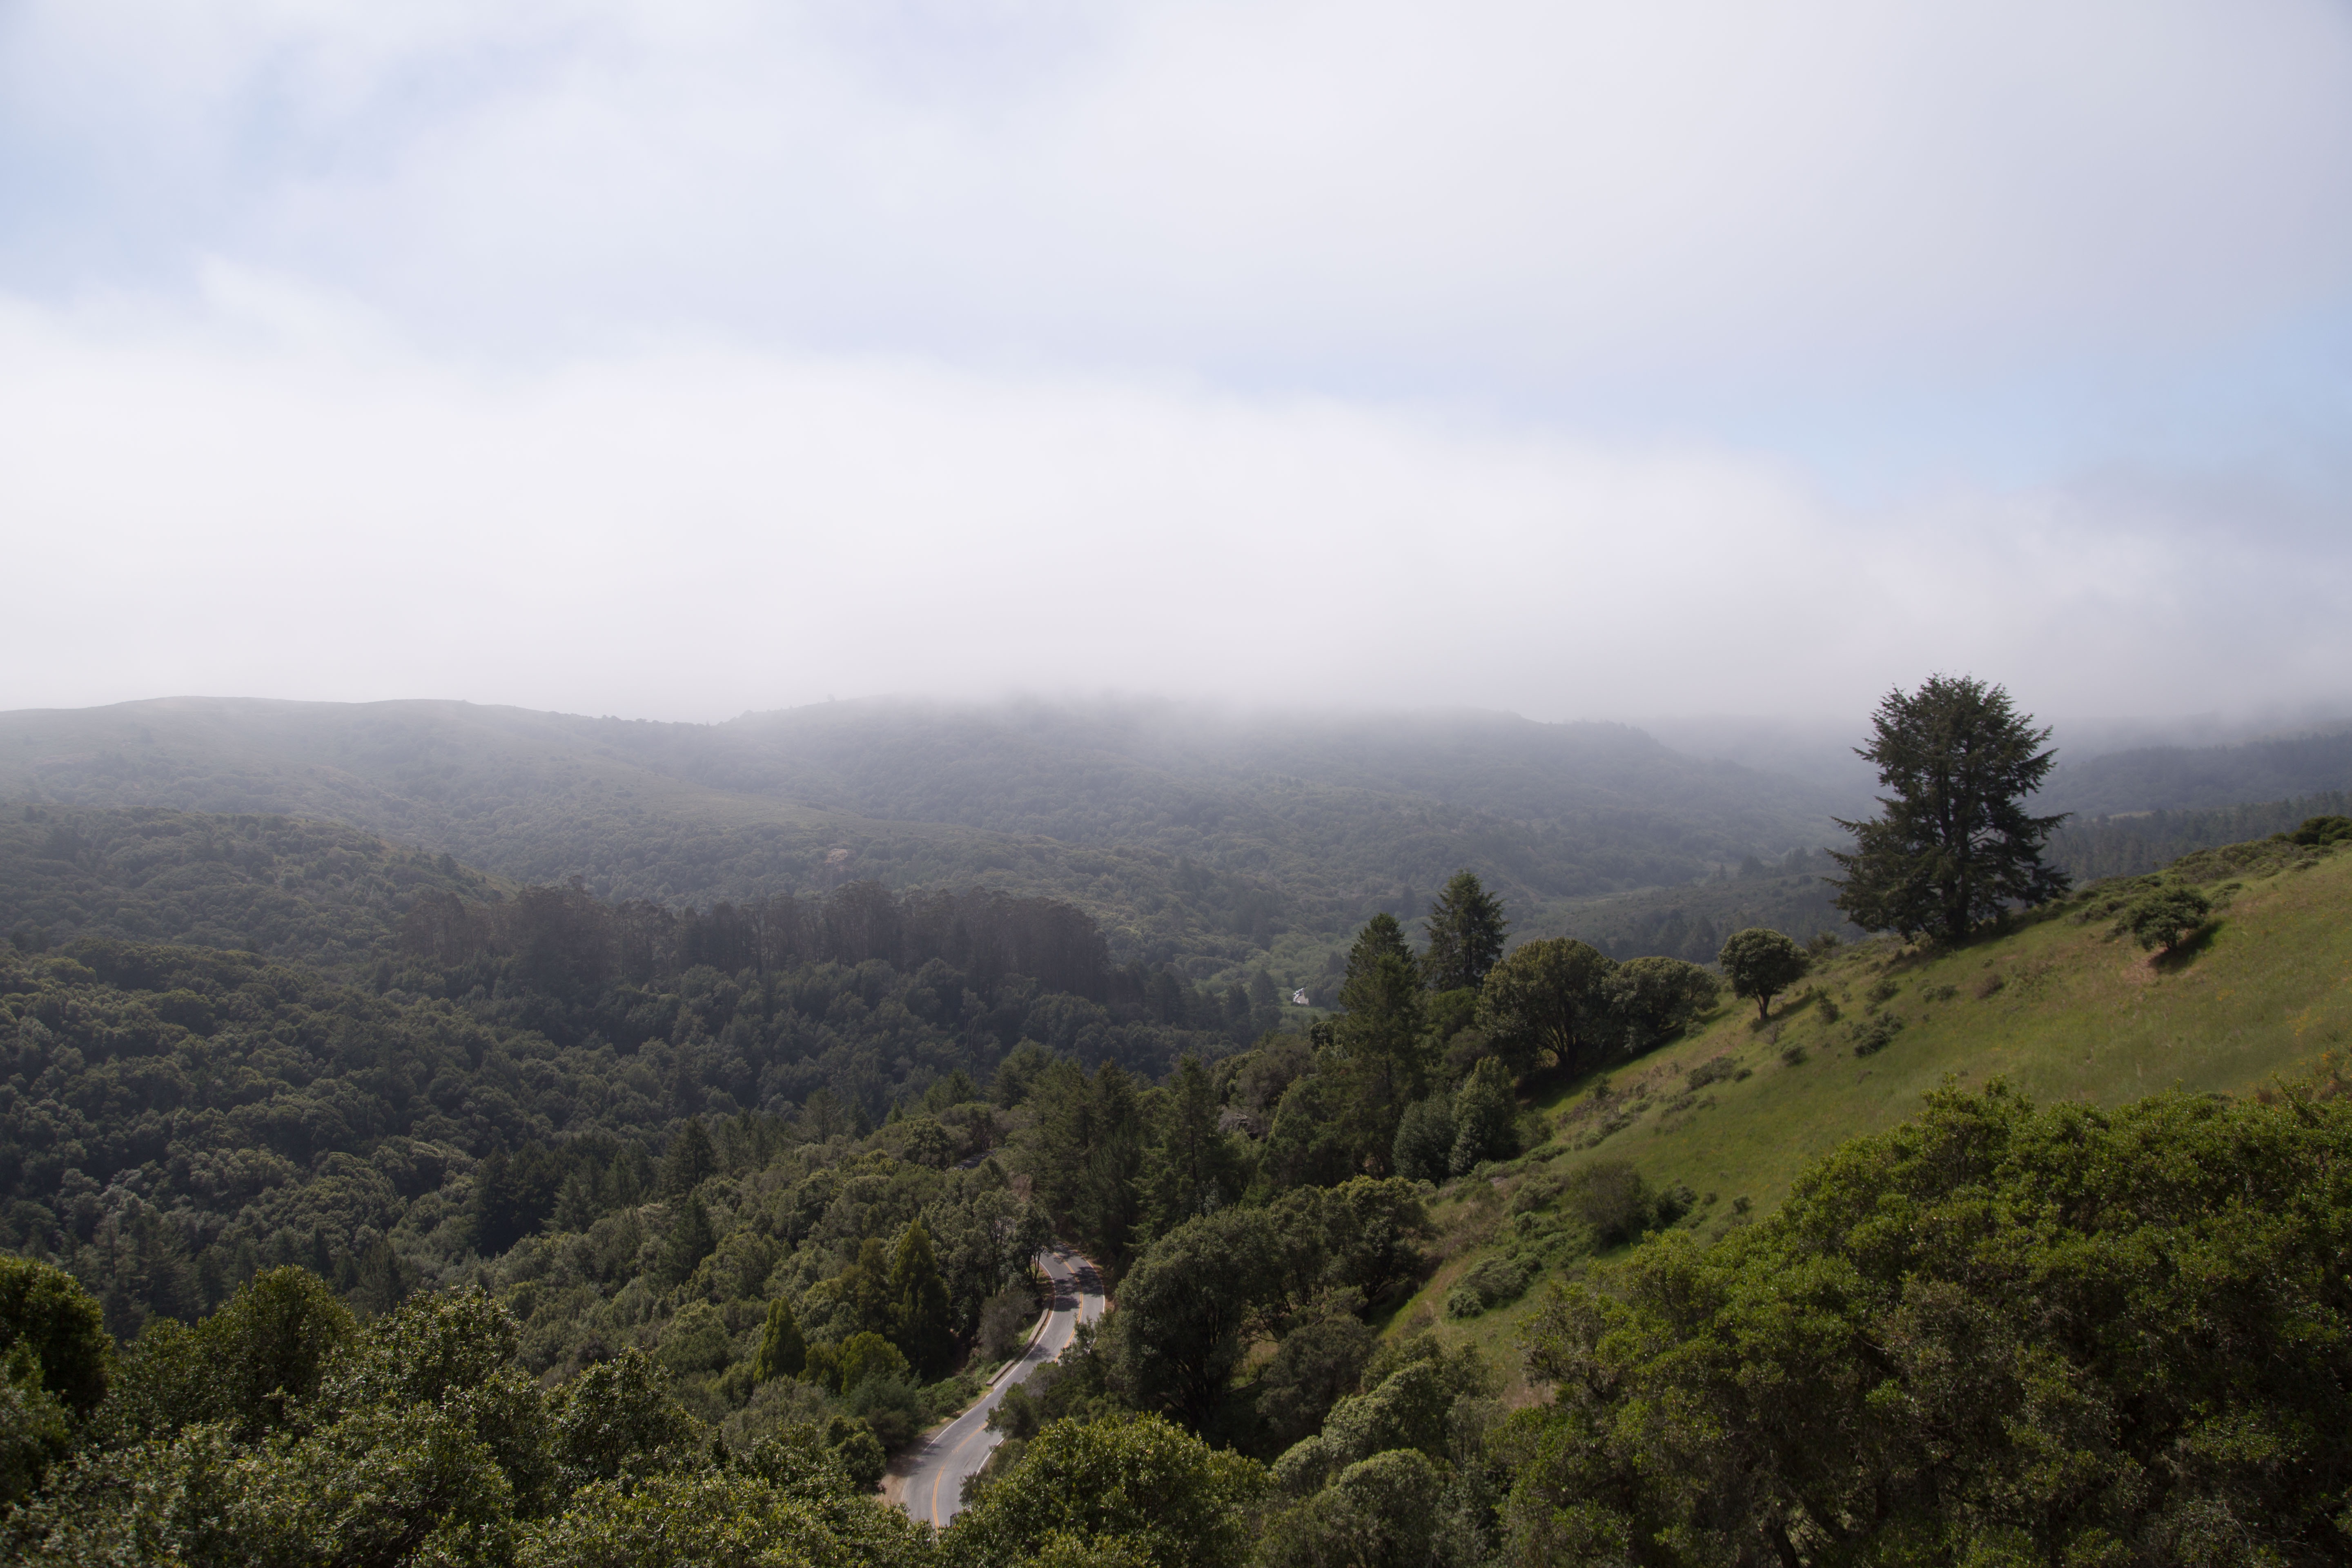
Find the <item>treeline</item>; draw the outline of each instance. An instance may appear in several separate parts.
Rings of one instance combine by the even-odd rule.
[[[112,810],[31,803],[0,811],[0,931],[19,952],[41,952],[87,937],[234,948],[356,975],[394,952],[402,916],[420,895],[482,901],[498,894],[496,883],[447,857],[403,848],[340,823],[268,815],[210,816],[143,807]]]
[[[2204,810],[2158,810],[2119,816],[2078,817],[2061,826],[2050,838],[2047,858],[2081,882],[2148,874],[2196,851],[2290,832],[2312,816],[2352,815],[2352,791],[2336,790],[2290,799]]]
[[[515,899],[473,904],[437,889],[417,897],[402,921],[402,956],[452,972],[506,959],[514,976],[548,998],[588,1002],[611,986],[663,987],[696,966],[757,975],[809,964],[882,963],[907,971],[942,962],[984,989],[1011,975],[1025,976],[1045,990],[1135,1007],[1142,1005],[1149,977],[1139,963],[1114,971],[1095,921],[1069,903],[986,890],[894,892],[866,880],[815,896],[783,894],[682,910],[641,900],[609,901],[596,899],[577,882],[527,888]]]
[[[859,1137],[942,1092],[988,1080],[1014,1047],[1155,1078],[1188,1049],[1208,1058],[1231,1050],[1232,1035],[1115,1016],[1102,1005],[1009,975],[989,986],[934,958],[909,973],[878,958],[727,975],[706,964],[688,969],[667,989],[616,986],[581,1005],[544,996],[520,977],[527,952],[442,973],[412,963],[380,993],[248,954],[88,941],[58,953],[0,952],[0,1247],[61,1258],[105,1303],[110,1326],[128,1335],[151,1314],[185,1319],[216,1305],[257,1268],[299,1262],[334,1279],[358,1300],[390,1301],[404,1289],[467,1278],[474,1258],[551,1219],[562,1182],[523,1184],[531,1202],[482,1232],[470,1210],[478,1173],[510,1162],[597,1160],[603,1169],[661,1158],[682,1123],[703,1117],[757,1162],[786,1138]],[[1213,1005],[1170,976],[1156,990],[1168,1005]]]

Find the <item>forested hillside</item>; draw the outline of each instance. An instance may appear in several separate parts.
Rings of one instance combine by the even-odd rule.
[[[599,895],[701,905],[874,879],[894,888],[982,885],[1067,900],[1095,915],[1119,960],[1181,961],[1195,979],[1269,963],[1307,981],[1370,912],[1409,913],[1454,869],[1472,866],[1531,915],[1615,890],[1691,882],[1754,856],[1773,859],[1832,840],[1829,815],[1851,804],[1789,780],[1681,756],[1620,725],[1547,725],[1488,714],[1244,720],[1159,706],[941,708],[886,702],[834,704],[711,726],[626,722],[427,702],[338,706],[186,700],[0,715],[0,795],[33,803],[331,818],[522,884],[580,878]]]
[[[1957,1564],[1999,1539],[2015,1560],[2213,1561],[2336,1562],[2352,1489],[2345,1455],[2352,1105],[2342,1070],[2261,1081],[2345,1037],[2342,931],[2352,823],[2334,819],[2071,897],[2011,931],[1955,948],[1817,944],[1813,978],[1764,1016],[1694,965],[1547,940],[1505,948],[1510,911],[1467,875],[1452,879],[1412,930],[1376,914],[1351,942],[1335,1015],[1289,1035],[1173,974],[1118,965],[1076,910],[983,892],[895,896],[874,885],[693,912],[544,887],[484,900],[425,889],[402,922],[399,963],[355,986],[249,953],[101,942],[0,957],[9,1240],[34,1262],[0,1261],[0,1531],[21,1560],[526,1563],[810,1561],[1004,1568],[1049,1563],[1766,1563],[1881,1555]],[[871,1497],[887,1455],[973,1394],[1034,1314],[1029,1256],[1051,1235],[1082,1243],[1117,1284],[1117,1310],[1001,1408],[1004,1442],[955,1526],[934,1537]],[[2217,921],[2147,962],[2116,942],[2141,903],[2200,888]],[[1916,1091],[1972,1038],[2061,1101],[2041,1108],[2005,1086]],[[2112,1015],[2119,984],[2135,1015],[2084,1058],[2078,1014]],[[2136,1098],[2151,1058],[2188,1085],[2263,1089]]]
[[[2227,745],[2138,747],[2076,760],[2064,758],[2036,801],[2037,810],[2074,812],[2085,818],[2124,813],[2210,811],[2253,802],[2273,802],[2352,790],[2352,727],[2340,726]]]
[[[497,883],[449,858],[401,847],[339,823],[270,816],[218,816],[150,808],[106,809],[30,805],[0,813],[0,929],[20,951],[35,952],[86,936],[239,949],[351,973],[394,956],[402,921],[420,895],[441,895],[476,900],[504,895]]]
[[[606,1201],[649,1190],[647,1173],[685,1121],[711,1118],[720,1146],[772,1150],[786,1138],[858,1137],[938,1101],[953,1135],[923,1148],[933,1164],[986,1151],[1007,1135],[971,1085],[1013,1082],[1048,1058],[1157,1078],[1186,1049],[1213,1058],[1259,1036],[1279,1017],[1270,982],[1214,995],[1162,971],[1109,965],[1091,921],[1070,907],[981,893],[898,898],[869,883],[823,898],[677,916],[655,905],[606,905],[574,889],[538,889],[487,904],[437,888],[410,908],[397,952],[356,984],[247,952],[82,940],[56,953],[0,952],[0,1245],[62,1258],[100,1298],[116,1330],[212,1306],[258,1267],[300,1261],[372,1299],[467,1275],[468,1258],[499,1254],[554,1214],[563,1177],[580,1170]]]

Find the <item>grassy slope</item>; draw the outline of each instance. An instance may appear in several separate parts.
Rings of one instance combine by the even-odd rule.
[[[2032,1098],[2114,1105],[2164,1089],[2243,1094],[2352,1044],[2352,849],[2281,852],[2253,846],[2188,858],[2174,874],[2200,885],[2223,907],[2211,931],[2179,961],[2154,963],[2129,939],[2110,936],[2113,903],[2137,884],[2102,883],[2028,926],[1942,955],[1919,955],[1884,939],[1840,952],[1811,982],[1844,1014],[1827,1022],[1818,996],[1775,1016],[1776,1029],[1757,1030],[1748,1005],[1721,1008],[1687,1038],[1549,1096],[1536,1106],[1549,1140],[1510,1166],[1451,1184],[1433,1209],[1447,1235],[1448,1260],[1392,1321],[1399,1328],[1435,1319],[1441,1333],[1504,1351],[1516,1324],[1542,1296],[1539,1283],[1517,1302],[1462,1323],[1443,1318],[1444,1295],[1460,1275],[1496,1251],[1510,1191],[1537,1169],[1567,1170],[1595,1160],[1630,1160],[1654,1186],[1685,1183],[1703,1201],[1685,1223],[1710,1238],[1738,1222],[1732,1205],[1745,1196],[1759,1215],[1778,1203],[1804,1167],[1841,1141],[1896,1124],[1948,1078],[1972,1088],[2000,1077]],[[1882,1051],[1857,1058],[1851,1036],[1876,985],[1900,987],[1882,1006],[1906,1025]],[[1701,1064],[1726,1056],[1750,1074],[1688,1091],[1687,1074]],[[1638,1115],[1593,1145],[1579,1147],[1603,1123],[1602,1093]],[[1801,1045],[1807,1059],[1788,1066],[1781,1052]]]

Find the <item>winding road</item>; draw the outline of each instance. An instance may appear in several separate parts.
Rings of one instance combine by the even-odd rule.
[[[981,1468],[1002,1436],[984,1424],[1007,1390],[1055,1358],[1072,1340],[1077,1323],[1100,1319],[1107,1306],[1094,1267],[1074,1254],[1050,1251],[1040,1258],[1055,1291],[1050,1309],[1024,1352],[996,1376],[985,1395],[918,1447],[911,1465],[890,1490],[913,1518],[943,1527],[961,1510],[962,1480]]]

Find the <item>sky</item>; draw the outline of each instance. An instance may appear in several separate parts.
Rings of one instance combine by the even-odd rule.
[[[635,717],[709,720],[839,696],[1131,691],[1254,702],[1486,706],[1548,719],[1721,714],[1833,721],[1937,670],[1998,679],[2032,711],[2084,718],[2352,711],[2352,7],[2284,0],[2044,4],[1467,3],[481,0],[0,0],[0,708],[78,706],[179,693],[353,700],[426,696]]]

